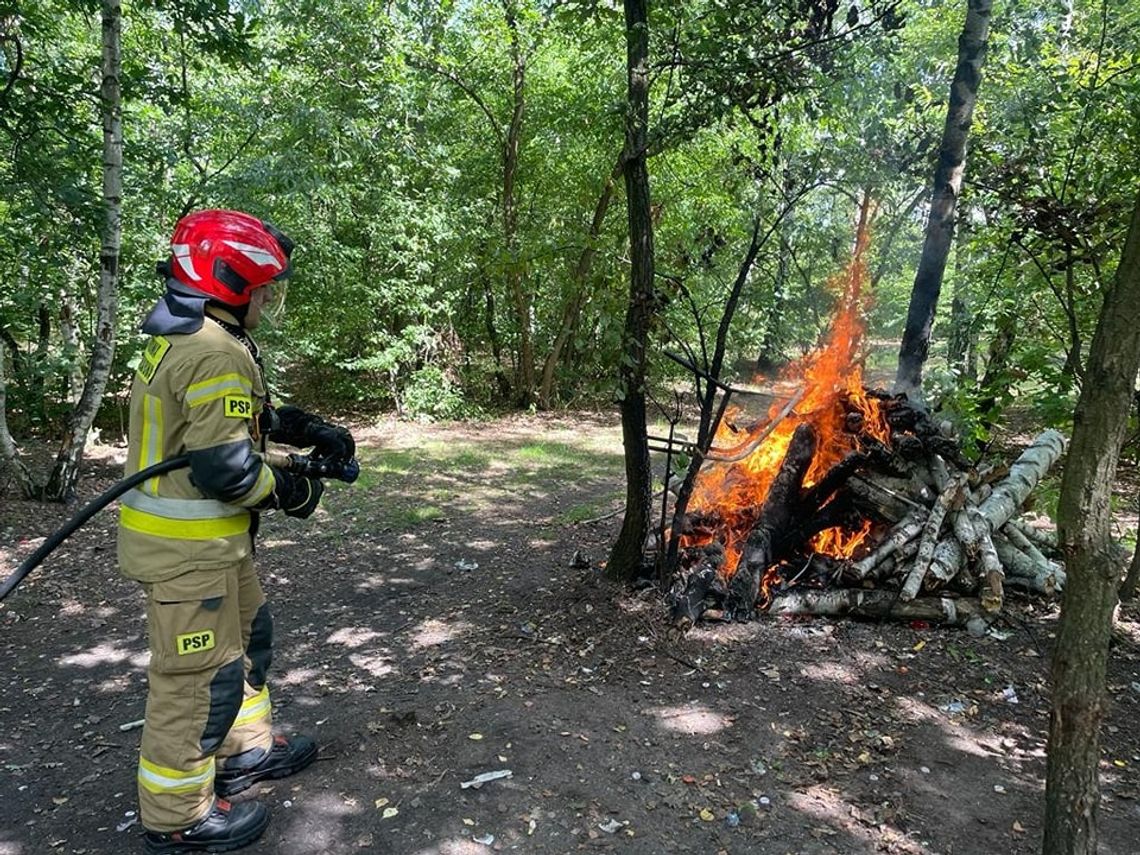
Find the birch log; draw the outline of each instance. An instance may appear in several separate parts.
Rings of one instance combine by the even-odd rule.
[[[845,589],[822,590],[805,590],[785,592],[774,597],[769,612],[776,615],[856,616],[870,618],[891,618],[903,620],[925,620],[951,626],[965,626],[971,618],[985,616],[985,611],[976,598],[945,598],[925,597],[909,602],[899,601],[895,592],[883,590]]]
[[[994,488],[992,493],[981,504],[973,519],[974,527],[988,527],[991,532],[996,532],[1018,512],[1032,490],[1063,453],[1065,444],[1064,436],[1052,428],[1038,436],[1011,467],[1008,477]],[[952,579],[965,563],[965,551],[956,538],[952,536],[941,540],[934,551],[930,572],[941,578]]]

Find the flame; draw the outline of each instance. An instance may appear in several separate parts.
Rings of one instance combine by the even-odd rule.
[[[863,319],[869,301],[863,292],[867,277],[865,254],[869,235],[864,223],[860,227],[853,256],[845,269],[829,280],[828,287],[837,294],[839,308],[824,345],[783,371],[782,382],[805,390],[801,401],[750,454],[737,462],[708,464],[699,475],[688,507],[691,515],[706,513],[720,521],[719,528],[683,536],[681,547],[700,546],[715,538],[725,545],[726,557],[723,573],[730,577],[735,571],[746,540],[798,426],[808,422],[817,433],[817,450],[806,474],[804,487],[811,486],[856,447],[856,438],[848,429],[848,412],[863,416],[859,431],[887,443],[891,433],[878,400],[867,396],[863,387],[860,357],[864,330]],[[767,430],[786,404],[778,400],[769,410],[767,423],[746,431],[735,426],[742,413],[738,408],[729,408],[716,433],[713,444],[714,456],[732,457],[734,451],[746,449]],[[834,527],[818,534],[810,543],[815,552],[837,557],[851,557],[868,538],[872,525],[868,519],[857,533]],[[771,567],[761,584],[761,602],[765,601],[774,573]]]

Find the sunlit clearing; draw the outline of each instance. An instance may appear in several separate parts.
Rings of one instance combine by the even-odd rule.
[[[88,668],[93,668],[100,665],[121,663],[125,661],[137,667],[145,667],[148,660],[146,652],[121,647],[118,643],[106,642],[77,653],[62,657],[59,661],[62,666],[76,666]]]
[[[411,642],[413,648],[420,649],[441,645],[460,637],[473,628],[470,623],[460,621],[450,625],[438,619],[429,619],[422,622],[413,630]]]
[[[392,658],[389,654],[377,653],[368,655],[362,654],[354,654],[349,657],[350,662],[375,677],[382,677],[387,676],[395,672],[395,667],[391,664]]]
[[[362,627],[345,627],[338,630],[328,637],[326,643],[341,645],[350,649],[354,649],[363,645],[375,638],[380,637],[381,633]]]
[[[418,850],[414,855],[486,855],[490,848],[485,845],[461,838],[454,838],[434,846]]]
[[[20,844],[12,842],[0,841],[0,855],[23,855],[24,851]]]
[[[686,706],[662,707],[650,711],[663,729],[690,735],[704,735],[717,733],[731,726],[733,721],[732,717],[717,712],[702,704],[694,702]]]

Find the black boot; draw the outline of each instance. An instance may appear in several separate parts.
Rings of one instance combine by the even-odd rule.
[[[210,812],[200,821],[182,831],[166,833],[146,831],[144,836],[145,848],[148,855],[164,855],[168,853],[199,852],[224,852],[239,849],[252,843],[261,836],[269,822],[269,811],[264,805],[252,801],[234,805],[223,799],[217,799]]]
[[[317,745],[311,738],[298,735],[289,739],[281,735],[275,736],[269,751],[257,750],[258,756],[244,763],[242,756],[228,758],[218,764],[215,779],[215,791],[219,796],[228,797],[240,793],[259,781],[282,778],[296,773],[308,766],[317,756]]]

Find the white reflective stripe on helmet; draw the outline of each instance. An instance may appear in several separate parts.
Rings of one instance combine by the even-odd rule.
[[[180,266],[192,280],[200,281],[201,277],[195,270],[190,257],[191,253],[189,244],[172,244],[172,253]]]
[[[147,495],[136,488],[127,492],[120,500],[126,506],[145,513],[170,519],[183,520],[197,520],[222,518],[247,513],[246,509],[212,499],[179,499]]]
[[[282,269],[280,262],[269,252],[259,247],[241,242],[230,240],[225,240],[224,243],[246,255],[252,262],[260,266],[267,265],[271,265],[276,269]]]

